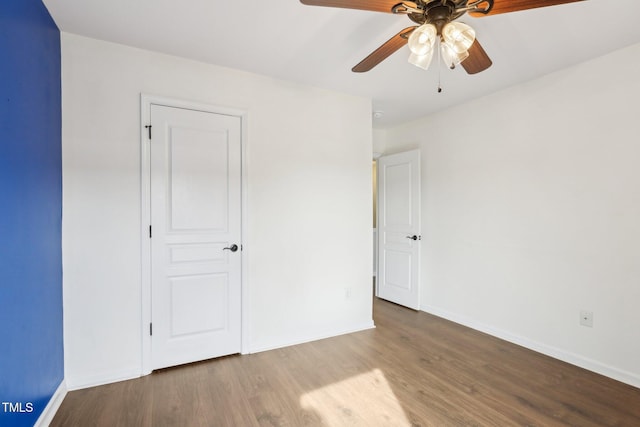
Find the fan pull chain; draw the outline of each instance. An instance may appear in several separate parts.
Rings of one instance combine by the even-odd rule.
[[[442,40],[438,39],[438,49],[437,47],[438,53],[438,85],[437,92],[440,93],[442,92],[441,81],[441,41]]]

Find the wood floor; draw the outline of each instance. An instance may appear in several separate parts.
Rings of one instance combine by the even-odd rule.
[[[257,354],[227,357],[159,371],[142,378],[68,393],[51,425],[62,426],[356,426],[640,426],[640,390],[424,313],[412,311],[377,299],[374,306],[375,329]]]

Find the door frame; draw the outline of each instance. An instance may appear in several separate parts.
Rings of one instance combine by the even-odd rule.
[[[151,337],[149,332],[152,305],[151,294],[151,241],[149,237],[149,224],[151,224],[151,172],[150,143],[146,126],[149,124],[151,105],[159,105],[237,117],[241,120],[241,249],[241,354],[247,354],[250,333],[248,269],[247,262],[248,255],[247,238],[247,214],[248,176],[247,159],[248,111],[246,110],[172,98],[158,96],[140,93],[140,155],[141,209],[140,226],[141,262],[141,376],[152,373],[151,352]]]

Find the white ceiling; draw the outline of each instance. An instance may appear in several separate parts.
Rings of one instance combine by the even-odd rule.
[[[441,71],[442,93],[438,94],[438,66],[424,71],[407,63],[408,48],[404,47],[368,73],[351,73],[351,68],[389,38],[412,23],[406,16],[364,11],[305,6],[297,0],[246,1],[195,0],[42,0],[62,31],[184,57],[282,79],[369,97],[373,99],[373,111],[383,111],[382,117],[374,119],[374,127],[392,126],[607,53],[640,42],[640,0],[592,0],[477,19],[465,16],[461,20],[473,26],[481,43],[493,61],[493,66],[480,74],[469,75],[460,67],[452,71],[443,67]],[[615,79],[617,64],[612,63],[610,75],[603,75],[602,79]]]

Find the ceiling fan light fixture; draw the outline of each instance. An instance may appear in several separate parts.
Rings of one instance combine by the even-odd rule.
[[[412,51],[408,59],[408,62],[422,69],[427,70],[431,64],[434,52],[434,48],[427,53],[428,54],[422,55],[416,55]]]
[[[437,36],[437,28],[432,24],[424,24],[413,31],[409,37],[408,41],[408,45],[412,53],[418,56],[424,56],[430,53],[433,54],[433,49]]]
[[[445,43],[441,43],[441,50],[443,62],[451,69],[453,69],[462,62],[469,57],[469,52],[466,50],[460,53],[454,51],[449,45]]]
[[[475,41],[475,31],[470,26],[460,22],[449,22],[442,30],[442,36],[446,45],[448,45],[455,53],[460,54],[467,51]]]

